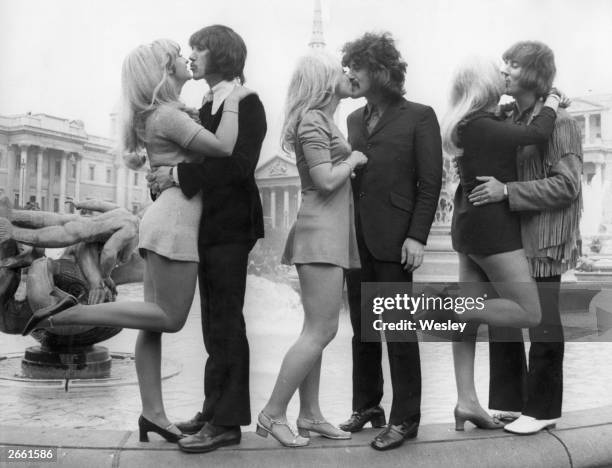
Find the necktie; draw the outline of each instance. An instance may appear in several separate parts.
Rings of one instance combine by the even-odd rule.
[[[372,106],[370,111],[367,126],[368,131],[370,134],[375,127],[378,121],[380,116],[379,114],[379,110],[378,106]]]

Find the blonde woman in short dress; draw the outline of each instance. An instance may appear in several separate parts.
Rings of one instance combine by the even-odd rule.
[[[40,328],[61,325],[90,325],[140,329],[135,349],[136,365],[142,402],[142,413],[139,419],[140,441],[148,441],[148,432],[156,432],[170,442],[177,442],[183,435],[167,418],[163,404],[161,382],[161,333],[166,332],[177,332],[183,327],[192,303],[197,276],[198,260],[197,240],[202,206],[201,197],[186,198],[178,187],[171,187],[160,194],[144,214],[139,230],[139,250],[145,261],[144,278],[144,302],[113,302],[91,305],[79,304],[55,315],[41,318],[36,326]],[[203,157],[229,157],[235,144],[238,132],[238,102],[252,92],[238,85],[225,101],[223,117],[216,134],[212,134],[191,118],[179,98],[183,86],[191,77],[188,62],[180,53],[180,45],[170,40],[163,39],[135,48],[124,60],[122,72],[122,111],[120,143],[128,155],[126,161],[133,170],[142,166],[145,161],[137,152],[145,148],[151,168],[163,165],[172,166],[185,161],[191,162]]]
[[[354,223],[350,177],[354,169],[366,163],[367,159],[361,152],[352,152],[350,146],[334,123],[333,115],[341,99],[351,95],[350,81],[343,73],[339,60],[323,52],[313,52],[300,60],[291,80],[286,101],[282,139],[284,148],[295,153],[302,189],[302,202],[294,225],[287,240],[283,262],[296,265],[300,283],[304,314],[304,324],[301,334],[285,356],[270,399],[258,417],[257,433],[263,436],[270,434],[285,446],[294,447],[308,445],[310,432],[332,439],[348,439],[351,435],[334,426],[323,417],[319,404],[319,386],[322,351],[337,333],[345,269],[358,268],[359,262]],[[299,435],[295,434],[287,423],[286,413],[287,405],[299,387],[300,411],[297,423]]]

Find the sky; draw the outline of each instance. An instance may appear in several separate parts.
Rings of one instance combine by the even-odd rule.
[[[249,50],[245,72],[248,86],[257,91],[267,111],[268,131],[261,158],[265,160],[278,153],[283,104],[289,78],[298,57],[306,52],[312,29],[314,0],[225,0],[216,2],[200,0],[0,0],[0,114],[45,113],[64,118],[83,120],[88,134],[111,136],[110,116],[119,97],[121,64],[125,55],[136,46],[163,37],[174,39],[181,44],[185,55],[189,55],[188,39],[191,33],[209,24],[226,24],[243,36]],[[322,0],[324,37],[329,51],[340,55],[341,45],[368,31],[392,33],[408,66],[406,82],[406,99],[431,105],[441,119],[445,111],[452,71],[465,57],[474,54],[499,58],[502,52],[515,41],[536,39],[547,43],[555,52],[558,72],[556,85],[570,96],[612,93],[612,0]],[[182,98],[188,105],[198,106],[207,87],[203,81],[191,81],[185,86]],[[340,105],[340,124],[349,112],[363,104],[362,100],[347,100]]]

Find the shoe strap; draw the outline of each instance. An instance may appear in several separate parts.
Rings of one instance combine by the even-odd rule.
[[[327,421],[328,420],[309,419],[307,418],[298,418],[298,422],[301,421],[310,424],[315,425],[332,424]]]
[[[268,420],[270,424],[269,431],[272,431],[274,425],[285,426],[290,432],[294,437],[293,442],[294,443],[296,443],[297,439],[297,431],[296,431],[290,426],[288,422],[284,422],[278,419],[275,419],[262,412],[261,413],[261,414],[264,418]]]

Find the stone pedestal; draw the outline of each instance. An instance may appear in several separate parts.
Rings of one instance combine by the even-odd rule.
[[[453,250],[450,235],[450,226],[432,226],[425,250],[423,264],[414,273],[413,277],[415,282],[451,282],[458,281],[458,258],[457,253]]]
[[[23,377],[34,379],[97,379],[110,377],[111,367],[111,357],[107,348],[100,346],[91,346],[80,348],[73,348],[64,350],[58,349],[51,349],[40,346],[33,346],[26,349],[22,364]]]

